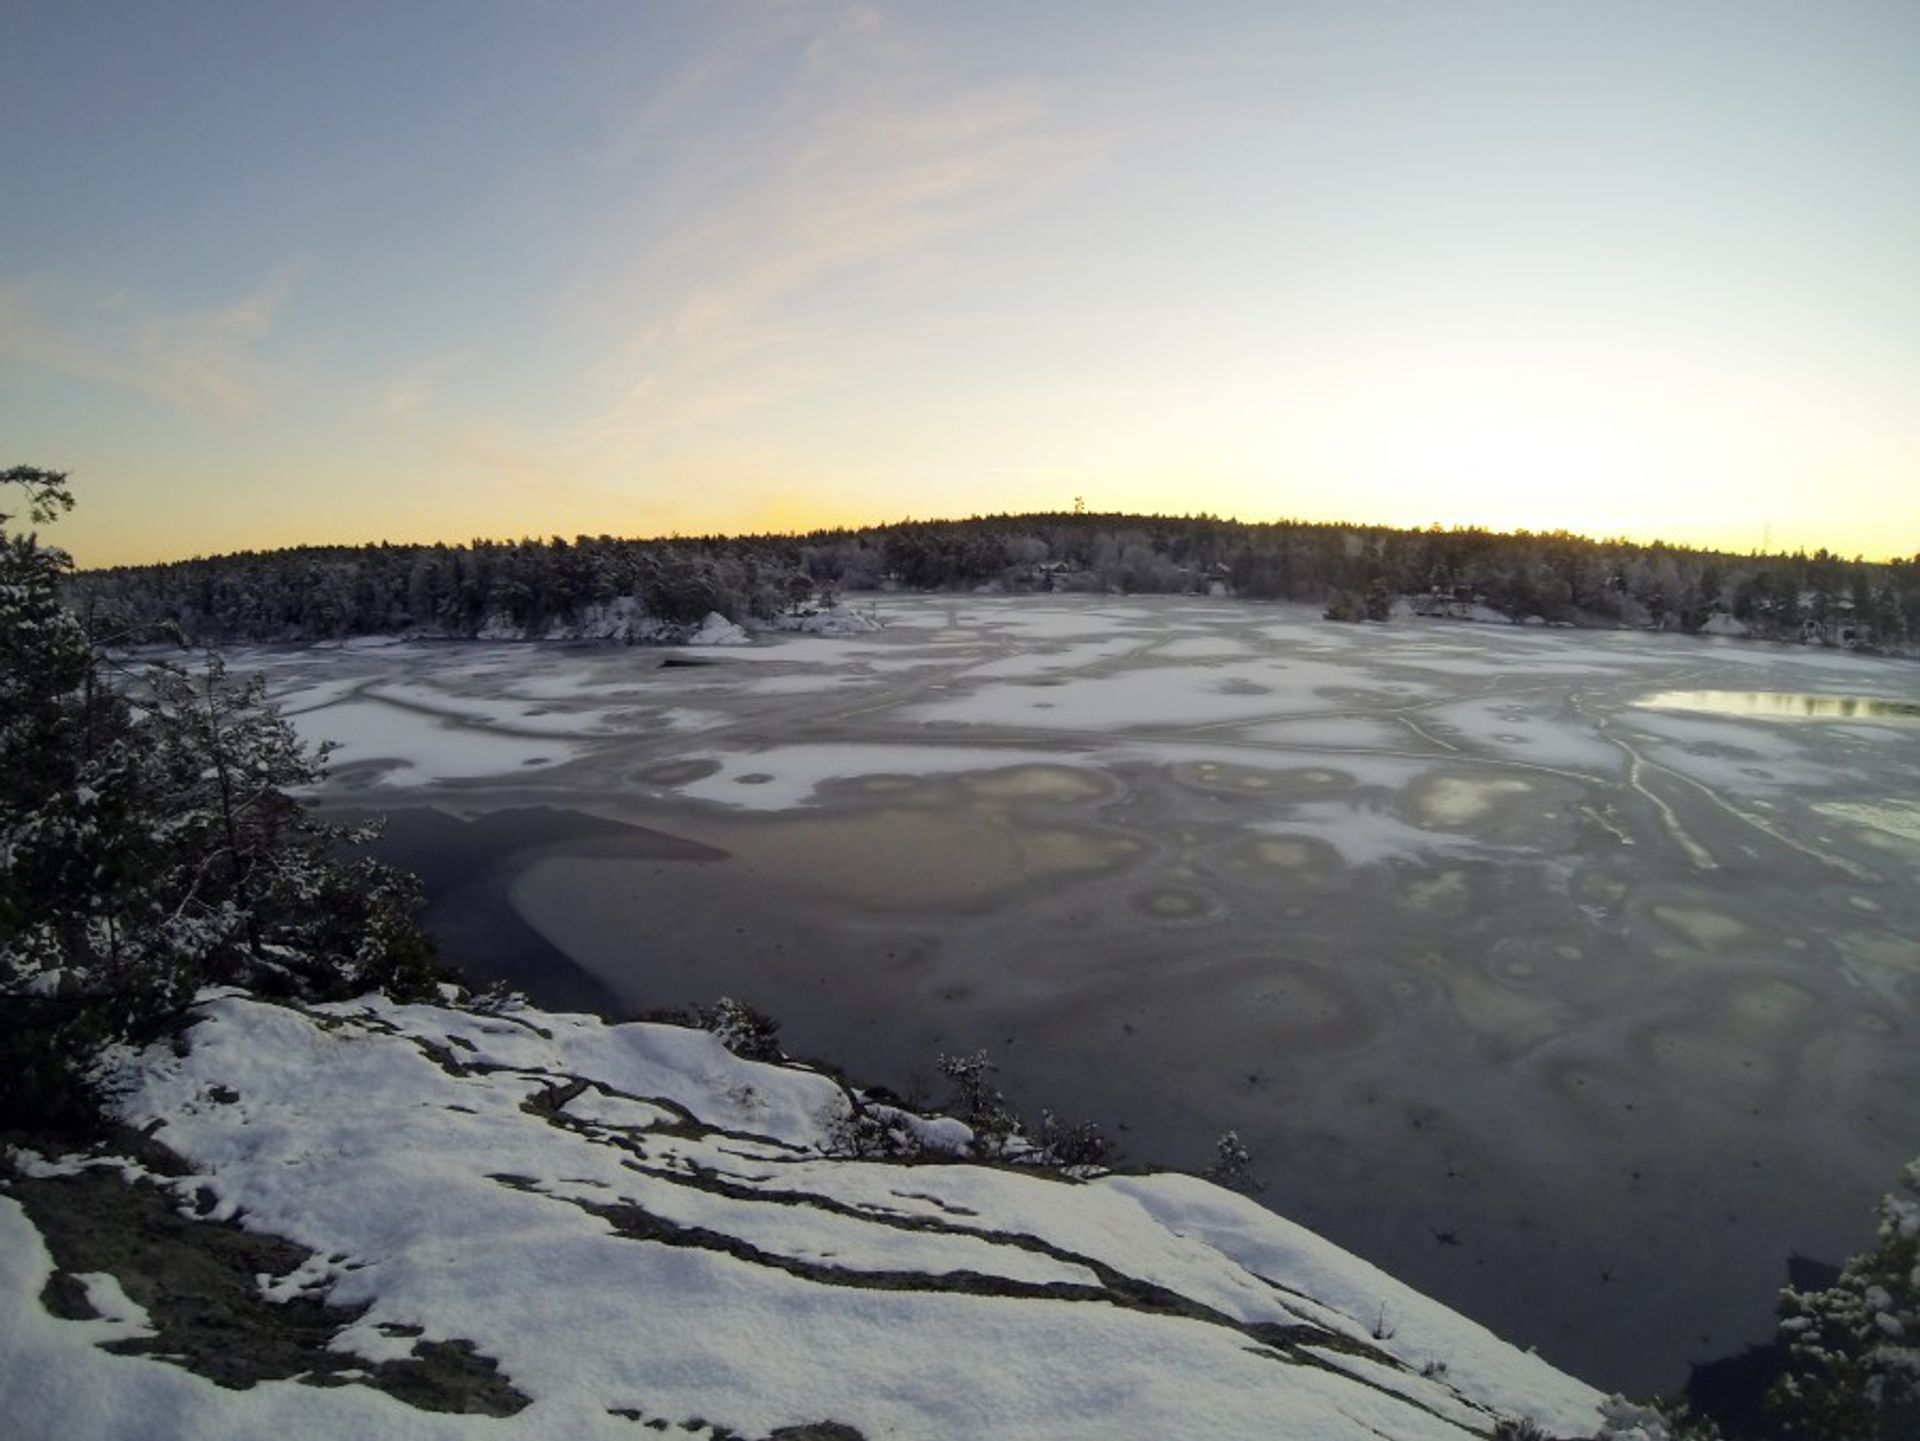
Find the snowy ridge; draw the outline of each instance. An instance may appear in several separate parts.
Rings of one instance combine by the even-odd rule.
[[[1602,1426],[1599,1394],[1238,1194],[1180,1175],[1064,1175],[968,1161],[967,1127],[876,1108],[886,1127],[915,1133],[922,1154],[910,1163],[843,1156],[851,1096],[837,1080],[806,1068],[741,1060],[704,1031],[510,1008],[490,1013],[369,1001],[302,1009],[209,992],[184,1056],[163,1045],[117,1064],[121,1118],[149,1140],[88,1163],[15,1152],[0,1200],[0,1392],[17,1435],[83,1438],[377,1436],[724,1437],[1275,1437],[1459,1441],[1521,1416],[1554,1436],[1590,1436]],[[276,1260],[240,1262],[246,1305],[306,1317],[306,1351],[247,1373],[231,1337],[197,1354],[179,1281],[149,1262],[112,1265],[52,1221],[79,1210],[83,1188],[145,1198],[181,1233],[285,1246]],[[84,1296],[56,1319],[41,1302],[60,1289]]]

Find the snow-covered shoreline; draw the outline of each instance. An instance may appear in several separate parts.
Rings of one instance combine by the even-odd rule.
[[[305,1009],[221,993],[203,996],[183,1056],[165,1045],[116,1058],[111,1079],[124,1125],[180,1156],[186,1172],[129,1154],[50,1161],[16,1149],[0,1204],[0,1389],[19,1434],[130,1438],[342,1435],[628,1437],[639,1420],[713,1436],[809,1433],[901,1437],[1240,1436],[1465,1438],[1521,1416],[1558,1435],[1591,1435],[1602,1425],[1598,1393],[1252,1201],[1189,1176],[1070,1176],[968,1161],[964,1125],[888,1114],[919,1133],[921,1159],[894,1162],[838,1155],[851,1100],[843,1083],[809,1068],[741,1060],[705,1031],[508,1007],[485,1012],[368,1000]],[[37,1300],[60,1268],[27,1217],[87,1171],[156,1190],[197,1224],[285,1238],[307,1256],[287,1273],[255,1278],[262,1298],[340,1306],[324,1364],[234,1390],[168,1361],[184,1298],[157,1265],[113,1268],[64,1257],[96,1316],[55,1318]],[[422,1409],[372,1384],[382,1373],[450,1355],[485,1380],[493,1416]]]

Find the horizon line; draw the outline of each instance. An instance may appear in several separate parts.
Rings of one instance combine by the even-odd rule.
[[[629,544],[700,544],[754,541],[804,541],[821,537],[890,531],[910,526],[952,526],[998,522],[1210,522],[1250,529],[1277,528],[1394,533],[1408,536],[1474,534],[1503,539],[1563,540],[1596,547],[1675,551],[1745,560],[1835,559],[1841,563],[1886,566],[1920,562],[1920,554],[1847,555],[1822,545],[1811,550],[1802,545],[1789,550],[1738,549],[1663,539],[1638,540],[1624,533],[1596,535],[1563,527],[1496,526],[1474,522],[1431,521],[1422,524],[1310,519],[1293,515],[1257,521],[1203,510],[1193,512],[1050,510],[976,513],[965,516],[903,516],[897,519],[794,529],[617,534],[608,531],[487,536],[471,536],[464,539],[317,541],[207,552],[161,559],[74,566],[74,573],[97,573],[207,563],[242,556],[269,556],[301,551],[502,547],[604,541]]]

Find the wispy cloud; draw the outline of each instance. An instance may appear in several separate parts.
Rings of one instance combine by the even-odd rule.
[[[211,310],[162,314],[144,311],[122,295],[90,307],[60,302],[46,285],[16,283],[0,287],[0,358],[33,369],[126,387],[189,412],[244,417],[260,411],[268,385],[268,371],[259,354],[295,286],[296,270],[288,265],[236,301]]]
[[[410,366],[392,379],[380,396],[378,409],[383,416],[394,419],[417,415],[428,407],[446,379],[473,358],[473,351],[461,351],[431,358]]]
[[[620,306],[630,318],[628,333],[591,371],[590,379],[610,400],[571,437],[576,451],[630,453],[795,396],[817,381],[834,329],[860,310],[863,286],[934,279],[962,235],[973,241],[1051,192],[1084,160],[1085,146],[1032,86],[956,84],[916,57],[910,40],[865,6],[804,7],[810,28],[771,59],[755,39],[755,74],[777,62],[782,84],[767,100],[758,144],[684,187],[698,202],[669,228],[637,223],[635,246],[582,288],[580,300]],[[720,58],[701,69],[708,76],[728,75],[747,62]]]

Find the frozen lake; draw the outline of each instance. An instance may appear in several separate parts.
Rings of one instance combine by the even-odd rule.
[[[1016,1104],[1120,1126],[1128,1160],[1200,1166],[1229,1126],[1252,1146],[1266,1202],[1601,1386],[1676,1387],[1685,1367],[1765,1336],[1790,1251],[1837,1259],[1868,1241],[1870,1205],[1920,1147],[1920,666],[1740,641],[1421,622],[1342,627],[1302,607],[1178,599],[882,597],[880,633],[691,652],[448,643],[246,654],[309,738],[340,741],[327,803],[391,814],[391,852],[427,875],[449,956],[559,1004],[657,1008],[737,994],[784,1020],[787,1045],[912,1096],[940,1053],[989,1049]]]

